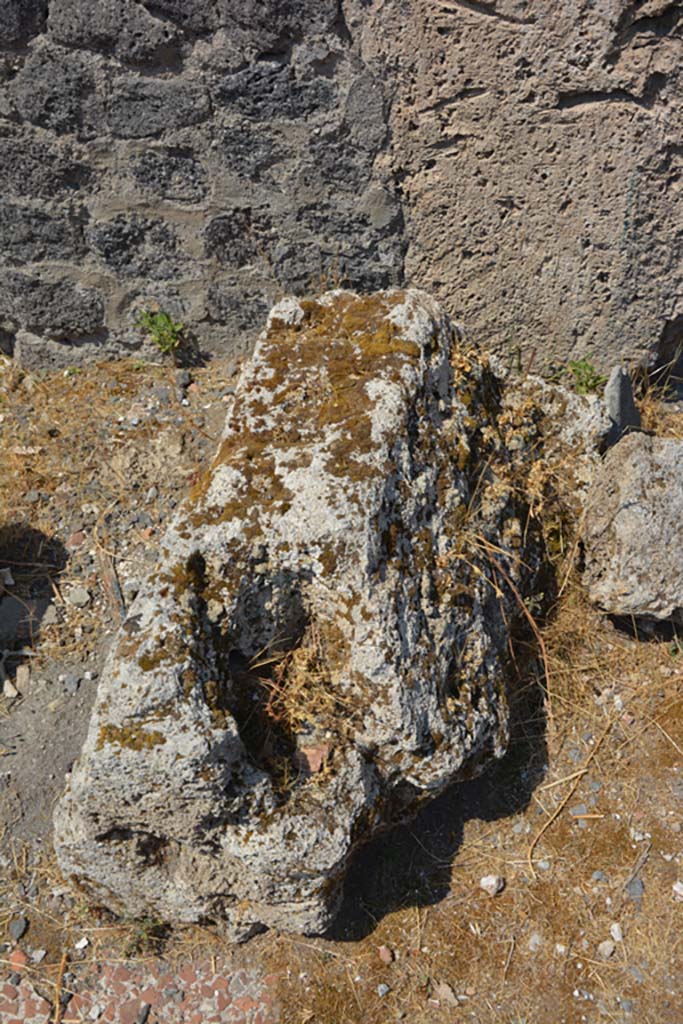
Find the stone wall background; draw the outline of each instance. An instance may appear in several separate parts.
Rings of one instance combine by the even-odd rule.
[[[672,354],[683,338],[683,4],[667,0],[268,0],[3,0],[0,45],[0,344],[30,366],[58,365],[133,349],[142,341],[134,323],[138,307],[155,303],[190,324],[203,350],[240,351],[250,344],[275,298],[339,282],[363,291],[406,282],[431,290],[477,341],[541,369],[586,354],[601,367]]]

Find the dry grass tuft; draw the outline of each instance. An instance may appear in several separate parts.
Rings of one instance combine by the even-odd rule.
[[[315,722],[319,729],[339,733],[350,703],[339,688],[341,662],[337,632],[331,624],[322,625],[311,621],[306,629],[300,643],[287,652],[274,652],[252,660],[249,668],[259,676],[265,697],[264,709],[267,716],[295,735]],[[261,669],[267,669],[267,674],[262,674]],[[331,647],[334,640],[338,642]]]

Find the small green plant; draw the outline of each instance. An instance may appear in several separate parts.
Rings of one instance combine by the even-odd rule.
[[[581,395],[585,395],[598,392],[607,383],[607,377],[600,373],[587,357],[582,357],[581,359],[569,362],[568,367],[573,377],[573,385],[576,392]]]
[[[155,346],[164,354],[169,354],[175,351],[182,341],[182,335],[185,328],[181,322],[176,322],[167,312],[159,311],[140,310],[136,326],[147,334]]]
[[[164,940],[169,936],[169,926],[156,918],[143,918],[130,921],[124,919],[123,923],[130,926],[130,931],[126,937],[123,953],[126,959],[144,955],[158,955],[163,947]]]

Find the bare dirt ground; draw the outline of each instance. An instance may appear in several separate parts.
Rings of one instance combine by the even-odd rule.
[[[164,521],[213,452],[235,369],[218,361],[188,374],[167,365],[128,361],[42,377],[21,374],[7,362],[0,370],[0,455],[4,485],[0,494],[0,645],[8,686],[0,707],[0,1022],[142,1021],[282,1021],[287,1024],[384,1024],[391,1021],[496,1024],[607,1022],[681,1024],[683,1010],[683,871],[683,643],[672,631],[635,636],[632,627],[607,620],[588,606],[581,589],[573,544],[557,562],[558,595],[538,636],[522,634],[515,645],[512,742],[508,756],[480,779],[451,788],[411,822],[386,833],[356,855],[339,921],[323,939],[267,933],[234,950],[205,928],[169,929],[160,921],[123,922],[88,904],[60,878],[50,849],[51,810],[82,741],[104,654],[144,572],[153,564]],[[680,414],[665,416],[650,402],[646,426],[683,434]],[[487,874],[504,879],[502,891],[491,897],[479,885]]]

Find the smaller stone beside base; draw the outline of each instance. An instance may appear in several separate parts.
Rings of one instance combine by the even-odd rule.
[[[683,623],[683,441],[671,438],[652,437],[639,433],[625,436],[608,452],[589,492],[583,534],[585,557],[584,582],[592,601],[610,615]]]

